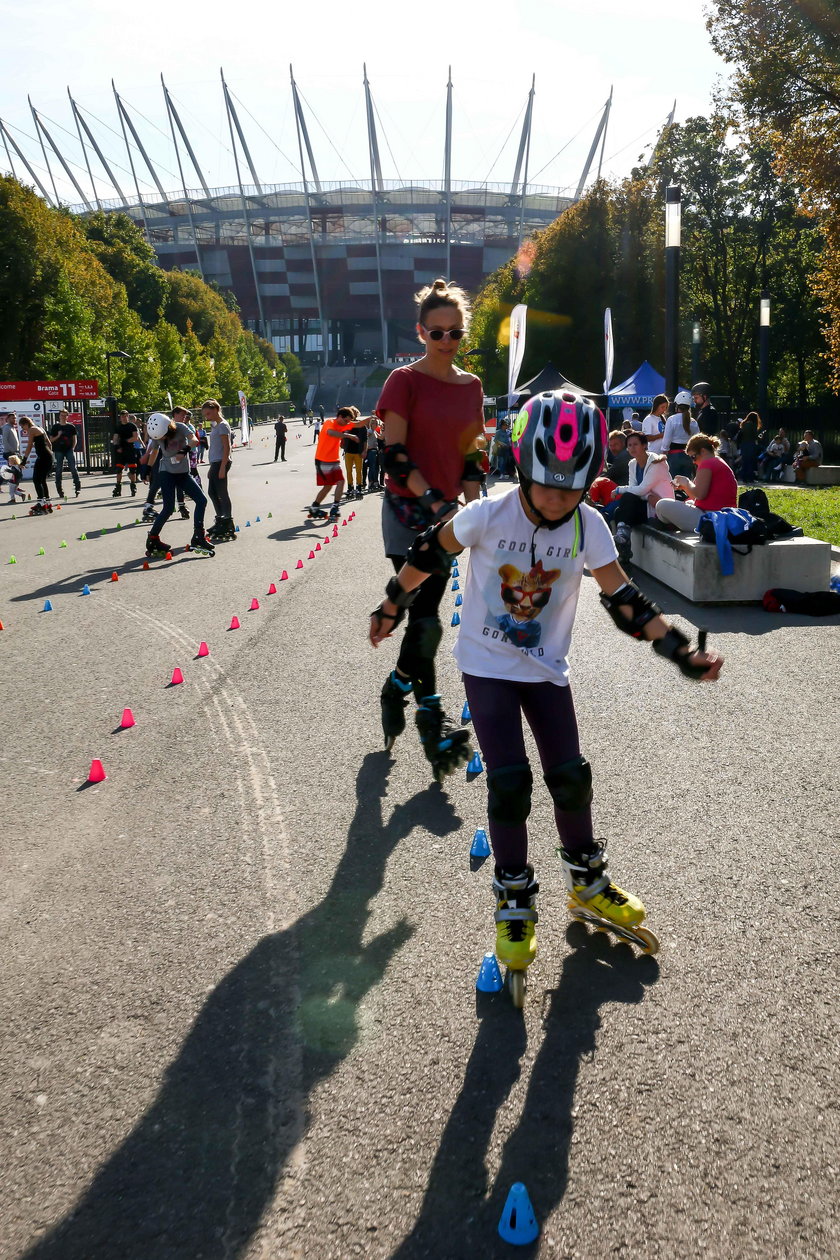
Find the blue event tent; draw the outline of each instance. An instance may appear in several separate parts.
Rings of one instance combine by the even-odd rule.
[[[663,393],[665,389],[665,379],[652,367],[648,361],[644,361],[638,369],[622,383],[612,388],[609,393],[609,407],[638,406],[649,406],[656,394]]]

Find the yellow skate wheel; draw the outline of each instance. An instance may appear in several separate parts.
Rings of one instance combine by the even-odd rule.
[[[660,945],[659,939],[653,932],[648,929],[640,927],[632,930],[642,948],[643,953],[650,955],[654,955],[658,953]]]
[[[526,984],[524,970],[514,970],[508,969],[507,977],[512,1003],[515,1008],[520,1009],[524,1007]]]

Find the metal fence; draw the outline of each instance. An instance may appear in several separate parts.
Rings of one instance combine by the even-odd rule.
[[[114,472],[113,449],[111,444],[112,428],[111,418],[107,411],[88,411],[86,417],[84,458],[79,461],[85,471],[109,474]],[[281,415],[287,417],[295,411],[294,405],[288,401],[272,403],[249,405],[249,421],[253,427],[273,422]],[[229,408],[227,417],[233,429],[238,429],[240,422],[239,409]],[[142,426],[153,412],[132,412],[142,434]]]

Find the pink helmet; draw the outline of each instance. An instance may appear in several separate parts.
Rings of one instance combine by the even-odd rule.
[[[607,441],[607,427],[604,415],[591,400],[563,389],[535,396],[527,401],[514,422],[511,435],[512,449],[521,480],[557,489],[586,491],[601,471],[604,463]]]

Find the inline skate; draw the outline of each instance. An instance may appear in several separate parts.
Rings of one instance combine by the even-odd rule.
[[[594,926],[596,930],[611,932],[623,940],[636,945],[643,953],[656,954],[659,948],[659,940],[651,930],[640,926],[646,915],[645,907],[639,899],[612,883],[607,873],[606,840],[594,840],[592,848],[572,855],[560,847],[556,850],[563,866],[564,878],[568,891],[567,907],[574,918]]]
[[[141,520],[145,523],[149,523],[154,520],[157,513],[154,505],[150,503],[146,503],[143,508],[141,515]]]
[[[308,519],[313,520],[328,520],[328,513],[318,504],[313,503],[306,508]]]
[[[507,982],[514,1007],[520,1008],[524,1005],[526,971],[536,957],[537,949],[535,926],[538,920],[535,902],[539,887],[530,864],[518,870],[506,869],[496,866],[493,882],[493,890],[498,898],[495,915],[496,929],[496,956],[499,962],[507,968]]]
[[[415,717],[418,733],[427,759],[432,767],[434,778],[440,783],[445,776],[453,773],[462,765],[468,762],[472,753],[467,730],[456,727],[442,709],[440,694],[421,699]]]
[[[165,558],[172,550],[170,545],[162,541],[159,535],[149,533],[146,542],[146,556],[149,558]]]
[[[181,502],[178,506],[179,512],[182,519],[189,519],[190,514],[190,510],[186,506],[185,502]]]
[[[397,676],[396,671],[391,671],[383,687],[380,698],[385,751],[390,751],[397,737],[404,732],[406,723],[405,710],[412,692],[411,680],[402,680]]]
[[[216,524],[210,532],[210,538],[214,544],[236,540],[236,529],[235,524],[231,518],[221,518]]]
[[[190,542],[190,549],[196,554],[203,557],[211,558],[215,556],[215,548],[211,539],[202,531],[195,530]]]

